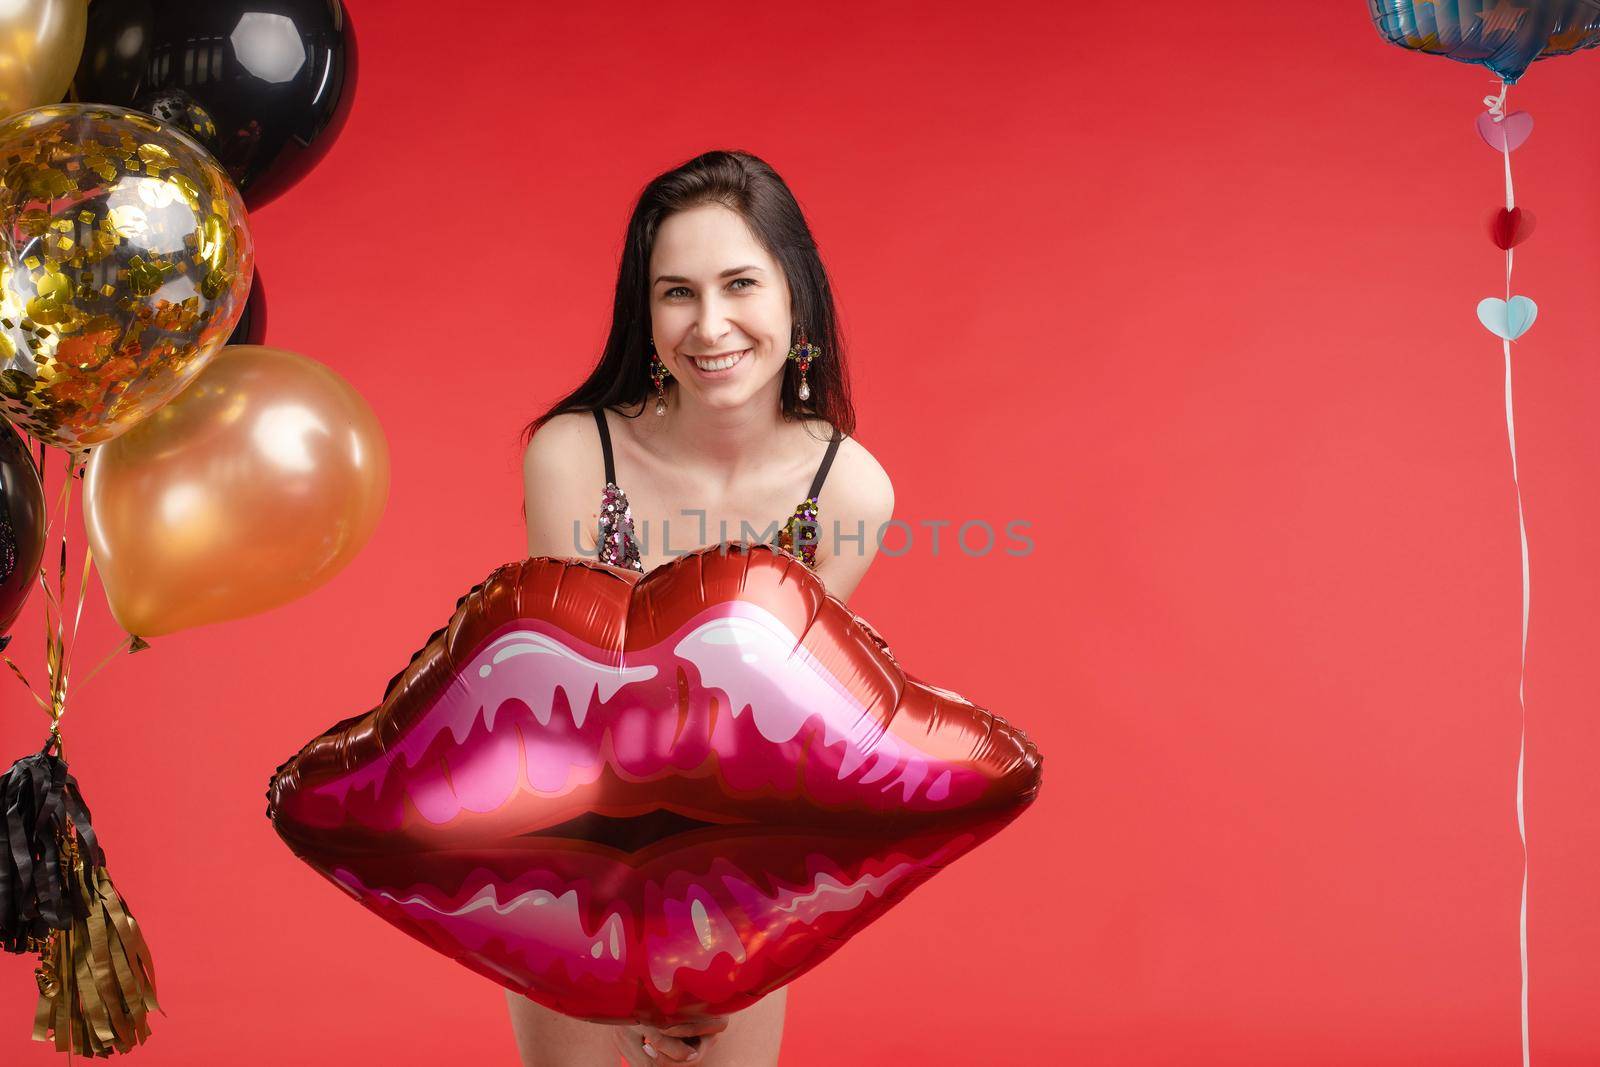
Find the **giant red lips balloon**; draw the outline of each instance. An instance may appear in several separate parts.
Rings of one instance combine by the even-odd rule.
[[[539,557],[501,567],[460,600],[451,619],[392,681],[378,708],[332,727],[279,769],[270,784],[268,813],[289,848],[354,898],[418,940],[548,1007],[592,1022],[668,1024],[740,1010],[813,967],[932,875],[1001,829],[1033,800],[1041,782],[1042,756],[1022,732],[963,698],[909,676],[873,629],[833,596],[795,556],[773,546],[725,542],[679,558],[645,575],[589,560]]]

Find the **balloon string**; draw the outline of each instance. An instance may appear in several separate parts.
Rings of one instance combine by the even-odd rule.
[[[1517,825],[1523,854],[1523,872],[1519,918],[1521,985],[1520,1015],[1523,1066],[1530,1067],[1529,1011],[1529,978],[1527,924],[1528,852],[1525,825],[1524,792],[1526,737],[1526,703],[1525,699],[1526,655],[1530,600],[1530,575],[1528,543],[1517,466],[1514,426],[1511,351],[1511,340],[1502,337],[1505,372],[1504,389],[1506,422],[1512,474],[1517,506],[1521,552],[1522,599],[1521,645],[1519,671],[1519,752],[1517,765],[1516,796]],[[1515,208],[1509,141],[1502,130],[1502,151],[1504,163],[1506,210]],[[1503,120],[1509,86],[1502,80],[1499,97],[1485,97],[1484,102],[1497,123]],[[1506,300],[1509,305],[1514,257],[1512,248],[1507,248],[1505,275]]]
[[[1523,1058],[1524,1067],[1529,1064],[1527,911],[1528,856],[1524,811],[1524,779],[1526,736],[1525,668],[1530,596],[1528,544],[1519,482],[1517,478],[1513,414],[1510,342],[1502,340],[1505,357],[1505,397],[1507,426],[1518,512],[1522,571],[1522,608],[1521,659],[1519,681],[1519,702],[1521,717],[1516,794],[1517,824],[1523,852],[1523,877],[1519,928],[1521,960],[1521,1011]]]
[[[1505,188],[1505,207],[1508,212],[1515,209],[1515,202],[1510,153],[1509,136],[1506,130],[1501,130]],[[1509,91],[1509,86],[1502,81],[1500,94],[1496,97],[1485,97],[1484,101],[1496,123],[1502,122],[1504,117],[1504,103]],[[1511,296],[1511,278],[1513,262],[1513,248],[1506,248],[1505,298],[1509,304]]]
[[[119,654],[123,652],[135,639],[134,635],[128,634],[123,641],[100,661],[80,682],[78,687],[80,691],[106,665]]]
[[[86,545],[70,633],[64,633],[65,614],[66,518],[70,513],[72,490],[83,464],[81,458],[68,454],[67,479],[56,498],[54,509],[47,511],[44,536],[48,550],[48,538],[60,518],[62,542],[60,553],[61,568],[56,589],[52,591],[46,572],[47,564],[42,560],[35,574],[44,599],[47,680],[50,696],[48,700],[35,689],[17,664],[1,651],[0,658],[41,709],[51,718],[53,731],[59,730],[59,720],[64,713],[69,687],[71,659],[76,646],[90,578],[94,571],[92,548]],[[126,634],[124,639],[79,681],[80,689],[114,658],[127,649],[138,638]],[[38,458],[35,464],[42,478],[45,470],[46,447],[41,441],[38,445]]]
[[[73,652],[76,647],[79,627],[86,597],[88,584],[94,566],[91,547],[86,543],[80,579],[78,595],[68,643],[63,656],[62,701],[64,707],[67,693],[67,689]],[[83,464],[76,457],[69,455],[67,474],[69,484],[78,483],[81,492],[81,480],[78,476]]]
[[[1496,122],[1500,121],[1504,114],[1504,103],[1509,90],[1509,85],[1501,79],[1501,92],[1497,95],[1483,97],[1483,103]]]
[[[72,486],[77,480],[78,459],[68,453],[67,458],[67,479],[56,499],[56,505],[45,517],[46,561],[51,532],[56,528],[56,520],[61,520],[61,561],[55,589],[51,590],[45,561],[41,561],[35,576],[43,593],[43,615],[45,619],[45,662],[46,684],[51,699],[41,696],[10,656],[0,653],[11,673],[50,717],[52,729],[59,729],[62,713],[66,712],[67,690],[72,649],[77,648],[78,626],[83,620],[83,609],[94,558],[88,544],[83,551],[83,576],[78,583],[78,601],[69,635],[66,631],[67,541],[67,519],[72,511]],[[99,665],[105,665],[134,638],[129,637]],[[42,475],[46,447],[40,444],[38,466]]]
[[[50,683],[55,711],[55,717],[58,722],[64,712],[65,690],[67,667],[65,639],[66,620],[65,595],[67,569],[67,553],[72,497],[74,460],[69,452],[66,457],[66,478],[63,486],[59,560],[57,572],[57,591],[53,656],[51,661],[56,669]]]
[[[68,685],[70,678],[70,668],[73,652],[76,646],[78,630],[84,604],[89,576],[92,568],[92,556],[90,551],[86,548],[76,607],[68,641],[65,646],[62,661],[62,669],[60,690],[61,694],[61,706],[64,711],[68,693]]]
[[[16,664],[7,656],[0,654],[15,676],[19,679],[38,705],[48,714],[50,709],[47,703],[33,688]]]
[[[69,657],[72,649],[76,647],[77,636],[87,592],[90,576],[93,571],[93,561],[92,550],[86,545],[81,572],[77,602],[73,624],[70,636]]]
[[[49,713],[54,726],[58,718],[55,697],[54,679],[56,675],[53,610],[56,602],[50,590],[47,571],[47,564],[41,566],[39,577],[40,585],[45,597],[42,607],[47,678],[47,690],[50,695]]]
[[[86,544],[79,586],[79,593],[64,668],[62,691],[63,707],[67,693],[67,673],[78,639],[78,632],[90,578],[95,572],[93,561],[92,546]],[[129,633],[122,641],[82,678],[78,686],[80,690],[104,667],[130,646],[136,638]],[[69,460],[68,478],[82,486],[80,471],[84,464],[73,458]]]
[[[44,535],[45,540],[47,544],[51,532],[55,526],[56,521],[65,505],[65,499],[70,488],[70,482],[62,486],[62,491],[58,496],[52,513],[48,515]],[[43,471],[41,466],[41,481],[43,481]],[[44,447],[41,446],[41,453]],[[48,586],[45,587],[48,593]]]

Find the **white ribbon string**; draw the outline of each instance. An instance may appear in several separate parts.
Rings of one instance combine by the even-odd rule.
[[[1529,556],[1524,514],[1517,471],[1513,410],[1511,342],[1503,337],[1502,342],[1505,366],[1504,394],[1507,431],[1518,514],[1521,549],[1522,586],[1522,619],[1519,682],[1520,730],[1516,793],[1517,824],[1523,852],[1523,873],[1519,927],[1521,978],[1521,1023],[1522,1059],[1524,1067],[1530,1065],[1527,924],[1528,855],[1524,810],[1524,782],[1526,735],[1526,704],[1525,699],[1526,653],[1530,598]],[[1515,209],[1509,142],[1502,130],[1502,148],[1504,161],[1506,210]],[[1497,124],[1504,120],[1504,101],[1510,87],[1502,82],[1500,95],[1484,97],[1484,103]],[[1505,297],[1509,309],[1514,250],[1506,248]]]
[[[1483,103],[1498,123],[1503,114],[1504,103],[1509,87],[1506,82],[1501,82],[1501,92],[1495,96],[1487,96],[1483,98]]]
[[[1519,703],[1521,710],[1521,730],[1517,771],[1516,802],[1518,830],[1522,845],[1524,862],[1520,917],[1521,1008],[1523,1067],[1529,1066],[1529,1042],[1527,912],[1528,857],[1525,827],[1523,786],[1526,734],[1525,672],[1529,608],[1529,562],[1528,545],[1519,484],[1517,480],[1512,397],[1510,341],[1503,341],[1505,360],[1505,390],[1506,418],[1518,512],[1522,567],[1522,605],[1521,672],[1519,679]]]

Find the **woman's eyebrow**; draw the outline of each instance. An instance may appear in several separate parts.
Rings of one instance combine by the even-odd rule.
[[[717,277],[724,278],[743,273],[754,272],[761,272],[763,268],[753,265],[746,265],[728,269],[721,272]],[[688,283],[690,279],[679,276],[662,275],[655,278],[655,285],[661,282]]]

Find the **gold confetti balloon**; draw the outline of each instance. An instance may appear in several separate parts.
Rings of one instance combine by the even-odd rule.
[[[248,298],[253,268],[253,244],[242,199],[222,167],[192,139],[142,113],[100,104],[61,104],[27,110],[0,122],[0,408],[15,425],[45,442],[81,455],[90,447],[120,435],[180,392],[226,342]]]

